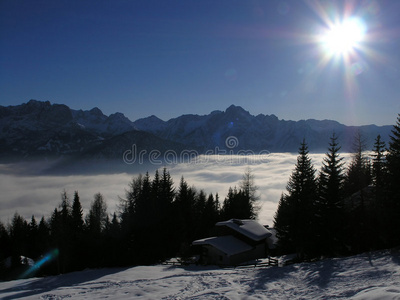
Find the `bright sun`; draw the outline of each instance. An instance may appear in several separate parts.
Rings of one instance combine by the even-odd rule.
[[[346,20],[341,23],[337,23],[332,25],[321,37],[320,41],[324,48],[332,55],[347,55],[358,47],[363,40],[365,33],[366,29],[364,24],[359,19],[355,18],[351,18]]]

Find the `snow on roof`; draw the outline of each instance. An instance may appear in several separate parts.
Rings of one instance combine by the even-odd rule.
[[[234,255],[243,252],[248,251],[252,249],[252,247],[244,242],[230,235],[227,236],[213,237],[201,239],[197,240],[192,243],[192,245],[210,245],[223,252],[227,254],[228,255]]]
[[[267,229],[263,226],[257,222],[253,220],[248,220],[230,219],[230,220],[216,223],[216,226],[226,226],[255,241],[260,241],[272,235],[272,233]]]

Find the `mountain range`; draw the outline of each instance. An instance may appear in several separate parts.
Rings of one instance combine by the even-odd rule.
[[[84,111],[71,109],[67,105],[31,100],[29,102],[14,106],[0,106],[0,161],[4,162],[56,158],[67,158],[71,160],[118,160],[123,161],[124,153],[135,150],[137,154],[141,154],[143,159],[147,159],[152,155],[161,155],[169,152],[180,153],[185,150],[200,154],[206,153],[214,154],[284,152],[297,152],[301,141],[305,139],[311,152],[326,152],[329,145],[330,138],[334,132],[344,152],[351,151],[355,135],[359,131],[369,151],[372,147],[375,139],[379,133],[383,140],[388,142],[392,126],[347,126],[331,120],[310,120],[292,121],[280,120],[277,116],[260,114],[255,117],[241,107],[232,105],[224,111],[214,111],[207,115],[188,114],[164,121],[153,115],[133,122],[121,113],[115,113],[107,116],[98,108]]]

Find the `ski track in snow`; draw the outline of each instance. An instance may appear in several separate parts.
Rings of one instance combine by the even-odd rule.
[[[343,299],[366,300],[376,299],[391,300],[400,300],[400,249],[358,255],[353,257],[328,259],[312,263],[305,263],[281,267],[223,269],[215,267],[199,267],[195,266],[185,267],[165,266],[161,265],[126,268],[87,270],[62,275],[18,280],[7,282],[0,282],[0,299],[119,299],[228,299],[232,300],[241,299]]]

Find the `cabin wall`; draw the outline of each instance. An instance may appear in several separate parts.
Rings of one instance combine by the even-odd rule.
[[[252,250],[232,255],[228,255],[225,253],[209,245],[203,245],[201,257],[201,263],[208,265],[229,265],[233,266],[249,261],[260,258],[266,258],[266,243],[260,244],[252,248]]]
[[[230,259],[230,265],[238,265],[238,264],[253,260],[255,259],[264,258],[266,257],[266,249],[265,244],[260,244],[256,246],[252,248],[252,250],[236,254],[231,256]]]
[[[229,265],[230,261],[228,255],[221,251],[211,246],[207,245],[203,245],[201,256],[202,263],[208,265]]]

